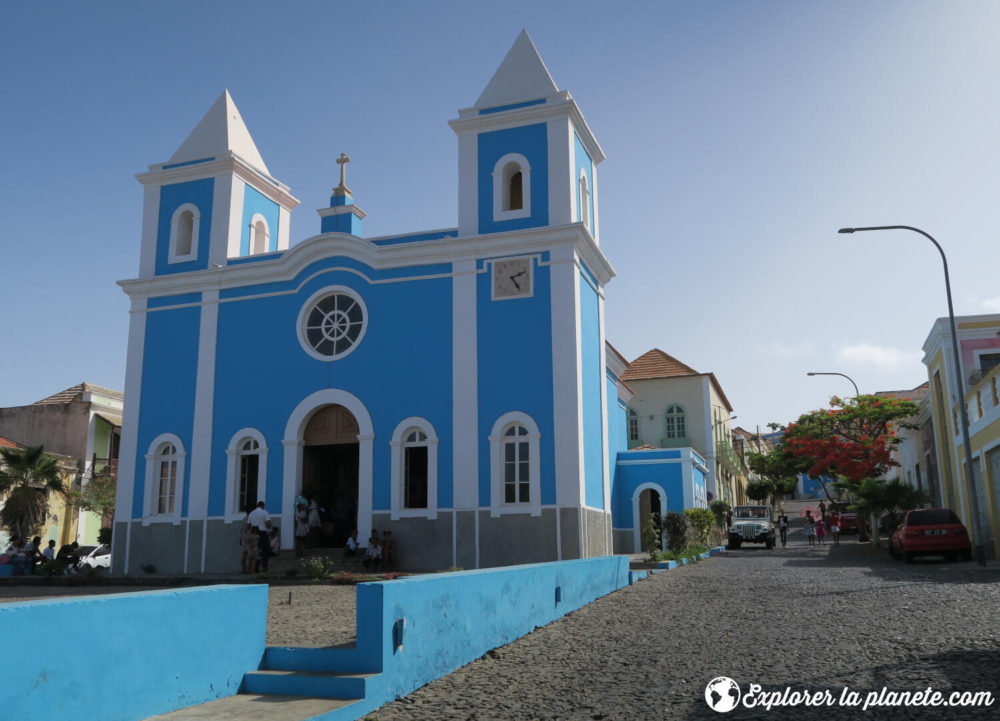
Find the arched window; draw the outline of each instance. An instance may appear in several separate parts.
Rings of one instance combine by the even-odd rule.
[[[176,521],[180,516],[183,486],[185,453],[180,438],[173,434],[167,433],[159,436],[153,441],[146,456],[145,502],[144,523],[163,520]]]
[[[419,517],[436,518],[437,504],[437,449],[438,441],[432,425],[424,418],[412,417],[404,420],[396,428],[391,439],[392,453],[391,467],[392,489],[391,518],[395,520],[402,517]]]
[[[270,236],[268,225],[264,216],[258,213],[253,216],[250,223],[250,254],[260,254],[269,252],[270,248],[269,240]]]
[[[200,218],[198,207],[191,203],[185,203],[177,208],[174,212],[171,221],[170,237],[168,255],[168,263],[186,262],[196,259],[198,252],[198,242]]]
[[[268,449],[265,437],[255,428],[244,428],[237,432],[231,439],[226,451],[227,456],[226,521],[242,520],[246,512],[253,509],[259,500],[264,500],[266,496],[267,463]]]
[[[639,418],[637,413],[633,408],[628,408],[627,425],[628,439],[629,443],[636,443],[640,440],[639,431]]]
[[[537,426],[531,417],[519,412],[511,412],[501,417],[495,424],[490,439],[491,444],[492,486],[491,495],[492,505],[491,514],[495,516],[505,513],[530,513],[537,516],[541,514],[540,483],[539,443],[540,436]]]
[[[668,407],[665,414],[665,437],[669,439],[679,439],[687,436],[685,410],[679,405],[675,404]]]
[[[523,207],[523,176],[519,166],[513,163],[507,165],[512,172],[507,183],[507,194],[505,210],[521,210]]]
[[[493,171],[494,191],[494,221],[506,220],[530,217],[531,186],[531,178],[530,167],[525,157],[521,154],[511,153],[502,157],[496,164]]]
[[[586,172],[581,169],[579,184],[579,196],[580,218],[586,228],[591,229],[590,218],[591,214],[590,209],[590,193]]]

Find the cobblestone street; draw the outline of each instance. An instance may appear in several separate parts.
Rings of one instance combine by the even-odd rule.
[[[719,675],[734,678],[745,694],[752,682],[770,690],[830,690],[837,699],[845,685],[865,697],[871,690],[921,690],[929,686],[938,691],[988,691],[1000,698],[1000,567],[929,560],[906,565],[847,537],[841,547],[808,548],[798,531],[791,533],[787,550],[750,546],[650,578],[600,600],[413,693],[367,717],[384,721],[419,719],[793,719],[867,718],[928,719],[998,718],[1000,701],[987,708],[880,708],[863,712],[846,708],[739,708],[723,715],[708,708],[704,699],[706,683]]]

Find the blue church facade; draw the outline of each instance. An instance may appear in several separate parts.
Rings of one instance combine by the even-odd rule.
[[[556,87],[527,35],[522,33],[475,105],[450,122],[459,145],[458,225],[454,228],[379,238],[362,237],[363,214],[342,176],[328,207],[320,210],[320,234],[289,247],[289,218],[298,201],[270,175],[228,92],[224,93],[171,159],[138,176],[145,189],[139,278],[121,283],[132,304],[114,551],[114,572],[131,573],[148,564],[163,572],[224,572],[239,568],[238,537],[244,508],[263,499],[281,531],[283,548],[292,546],[296,498],[315,498],[327,509],[334,544],[356,527],[363,540],[372,528],[393,531],[400,566],[408,570],[479,567],[604,555],[612,551],[612,476],[616,457],[608,438],[624,438],[617,382],[607,371],[603,290],[615,273],[599,247],[597,169],[604,155],[570,95]]]

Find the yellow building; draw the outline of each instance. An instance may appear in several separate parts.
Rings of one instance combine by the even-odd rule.
[[[989,558],[1000,555],[1000,522],[998,518],[998,492],[1000,488],[1000,405],[997,394],[997,375],[1000,370],[1000,314],[956,317],[956,322],[961,368],[956,370],[948,318],[938,318],[924,344],[924,363],[928,369],[930,403],[934,422],[934,436],[940,480],[939,503],[956,511],[972,532],[974,524],[973,503],[965,473],[965,453],[961,429],[960,402],[965,402],[969,415],[975,494],[983,545]]]
[[[45,547],[49,540],[55,540],[58,547],[76,540],[78,527],[78,514],[72,506],[67,503],[66,498],[57,494],[50,494],[45,526],[37,532],[42,537],[41,548]],[[58,459],[63,485],[68,491],[78,476],[78,470],[71,458],[54,454],[49,454]],[[23,446],[0,435],[0,447],[11,448],[22,448]],[[6,547],[10,540],[5,530],[0,528],[0,550]],[[0,509],[3,505],[3,499],[0,497]]]

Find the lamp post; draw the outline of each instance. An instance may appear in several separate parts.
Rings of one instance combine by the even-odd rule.
[[[807,376],[830,375],[834,375],[843,377],[850,381],[854,387],[855,391],[855,397],[861,396],[857,385],[854,380],[845,374],[837,372],[807,372]]]
[[[837,232],[844,234],[852,234],[856,232],[891,230],[908,230],[919,234],[931,241],[940,253],[943,265],[949,317],[950,330],[953,348],[954,360],[959,395],[960,419],[966,466],[966,485],[968,490],[973,518],[973,527],[976,561],[981,565],[985,565],[985,557],[973,468],[968,413],[965,400],[965,382],[959,350],[947,259],[942,247],[930,234],[918,228],[904,225],[842,228]]]

